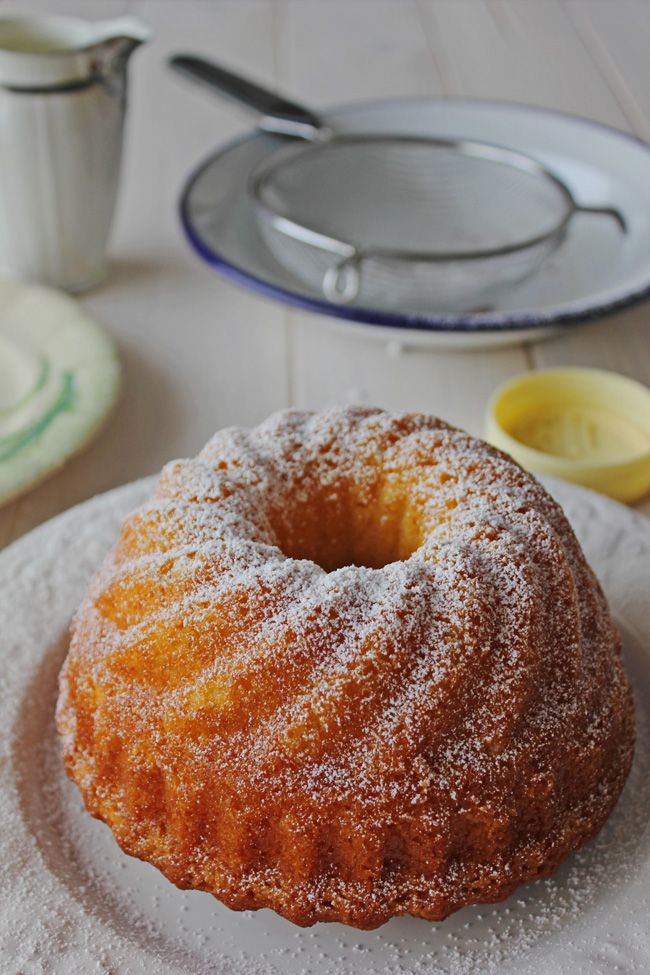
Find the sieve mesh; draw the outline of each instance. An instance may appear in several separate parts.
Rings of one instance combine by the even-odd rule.
[[[534,239],[552,234],[565,219],[570,208],[570,198],[561,185],[537,165],[514,154],[471,143],[456,145],[428,140],[386,138],[364,139],[341,138],[326,144],[293,147],[262,174],[257,191],[260,200],[274,212],[321,234],[352,244],[356,249],[453,254],[461,258],[474,252],[524,246]]]
[[[465,140],[453,141],[416,136],[339,135],[306,144],[295,143],[273,154],[254,171],[249,184],[264,240],[277,260],[313,288],[320,289],[330,301],[376,303],[396,308],[413,304],[413,295],[447,310],[469,310],[493,300],[501,288],[513,286],[535,272],[560,242],[575,211],[602,213],[615,218],[625,230],[620,213],[608,207],[579,207],[565,184],[534,159],[503,147]]]

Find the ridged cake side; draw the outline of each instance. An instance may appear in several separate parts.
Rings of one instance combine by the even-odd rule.
[[[620,644],[603,596],[561,511],[539,484],[501,453],[432,417],[350,408],[315,414],[287,410],[252,431],[226,429],[213,438],[197,459],[168,465],[152,500],[124,522],[118,543],[94,581],[74,621],[70,652],[61,676],[58,720],[68,773],[78,783],[89,811],[109,824],[124,851],[155,863],[177,886],[204,888],[235,909],[270,907],[300,925],[334,919],[366,929],[405,912],[437,921],[467,903],[502,899],[526,880],[550,874],[570,852],[598,831],[615,803],[630,769],[634,732],[631,695],[621,663]]]

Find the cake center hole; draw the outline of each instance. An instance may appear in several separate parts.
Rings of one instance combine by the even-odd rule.
[[[274,512],[271,518],[276,543],[286,557],[311,560],[328,572],[349,566],[355,566],[379,569],[390,563],[407,560],[422,542],[419,520],[404,516],[404,507],[398,504],[362,503],[350,493],[339,492],[328,501],[310,504],[301,501],[292,508]]]

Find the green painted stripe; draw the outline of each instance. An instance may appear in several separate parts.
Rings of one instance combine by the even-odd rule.
[[[46,430],[58,415],[64,412],[70,412],[74,407],[76,394],[74,374],[67,370],[63,373],[60,393],[50,408],[27,427],[12,434],[4,437],[0,437],[0,462],[5,462],[11,460],[22,450],[39,438],[42,433]]]
[[[5,409],[0,410],[0,417],[5,417],[21,409],[45,386],[50,374],[50,364],[47,358],[42,354],[40,360],[39,372],[35,384],[21,399]]]

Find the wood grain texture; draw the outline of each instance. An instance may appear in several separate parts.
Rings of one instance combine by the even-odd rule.
[[[447,95],[496,99],[528,103],[578,114],[621,127],[626,125],[617,100],[584,44],[559,0],[532,2],[525,0],[460,0],[450,3],[439,0],[419,0],[423,20]]]
[[[130,11],[150,23],[154,39],[133,57],[127,145],[120,202],[112,242],[113,270],[106,284],[82,300],[117,339],[125,366],[125,391],[113,419],[92,447],[37,489],[0,511],[0,547],[49,517],[98,492],[158,469],[167,458],[194,453],[214,430],[229,423],[251,424],[289,403],[312,408],[356,400],[393,408],[431,410],[479,434],[486,400],[498,382],[524,369],[561,364],[583,364],[612,368],[650,384],[649,305],[644,305],[532,347],[466,354],[408,350],[399,355],[348,327],[346,331],[326,327],[323,318],[254,297],[211,272],[191,254],[183,239],[176,213],[177,196],[190,168],[217,144],[248,128],[246,116],[175,77],[164,66],[168,54],[183,50],[204,53],[318,106],[349,100],[407,94],[508,99],[574,112],[650,138],[650,7],[645,0],[344,0],[166,0],[27,0],[0,5],[2,13],[47,11],[103,18]]]
[[[585,45],[598,65],[603,75],[636,134],[650,141],[650,95],[648,51],[650,43],[650,8],[645,0],[617,0],[616,4],[608,0],[566,0],[566,9]]]

